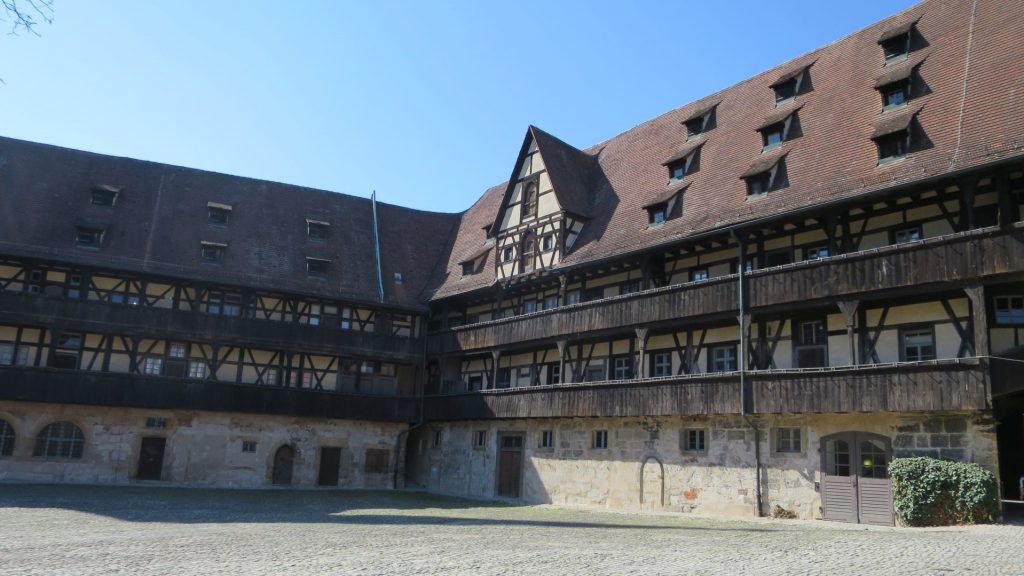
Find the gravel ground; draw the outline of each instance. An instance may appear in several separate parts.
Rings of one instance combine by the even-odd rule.
[[[624,574],[864,575],[883,574],[1024,574],[1024,526],[983,526],[934,529],[872,528],[816,521],[732,521],[668,515],[640,515],[539,506],[507,506],[404,492],[253,491],[139,487],[44,486],[0,484],[0,574],[5,575],[275,575],[323,574],[398,575]]]

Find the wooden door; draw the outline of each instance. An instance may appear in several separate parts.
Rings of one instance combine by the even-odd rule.
[[[341,453],[341,449],[337,447],[322,447],[320,455],[320,465],[318,479],[318,485],[323,486],[338,486]]]
[[[137,478],[141,480],[160,480],[165,449],[166,439],[162,437],[143,437],[141,443],[137,473]]]
[[[853,432],[845,432],[824,437],[821,441],[822,449],[822,487],[823,517],[828,520],[884,525],[893,525],[894,517],[891,481],[888,476],[887,467],[891,457],[891,441],[887,438],[876,434]]]
[[[275,485],[290,485],[292,481],[294,458],[294,449],[288,445],[282,445],[276,452],[274,458],[272,476],[272,483]]]
[[[506,498],[519,498],[521,493],[523,435],[504,435],[500,437],[498,465],[498,496]]]

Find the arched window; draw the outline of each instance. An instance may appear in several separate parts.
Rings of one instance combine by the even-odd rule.
[[[16,436],[14,429],[9,423],[4,420],[0,419],[0,457],[12,455]]]
[[[526,184],[525,188],[523,206],[523,218],[536,216],[537,212],[538,198],[538,185],[536,181],[532,181]]]
[[[533,232],[529,231],[523,234],[520,253],[521,257],[520,272],[525,273],[533,271],[535,266],[536,242]]]
[[[81,459],[84,446],[84,436],[80,429],[69,421],[53,422],[41,430],[36,439],[33,455],[35,457],[53,457]]]

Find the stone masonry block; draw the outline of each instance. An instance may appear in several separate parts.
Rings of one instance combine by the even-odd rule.
[[[944,428],[946,432],[955,433],[962,433],[967,431],[967,422],[965,418],[948,418],[944,420]]]
[[[931,447],[936,448],[944,448],[949,446],[949,439],[948,435],[944,434],[931,434],[929,442]]]
[[[912,424],[907,424],[901,425],[896,428],[897,432],[904,433],[916,433],[920,431],[920,423],[914,423]]]
[[[938,418],[932,418],[927,420],[923,424],[923,428],[924,432],[933,433],[940,433],[944,431],[943,420]]]

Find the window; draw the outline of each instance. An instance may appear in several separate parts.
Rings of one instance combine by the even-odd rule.
[[[325,222],[307,220],[307,237],[310,242],[321,243],[326,241],[329,228],[329,224]]]
[[[881,45],[886,65],[906,59],[910,51],[910,30],[887,39],[880,40],[879,44]]]
[[[685,429],[682,433],[682,450],[686,452],[706,452],[706,429]]]
[[[798,453],[802,451],[801,442],[801,428],[775,428],[776,435],[775,450],[778,453]]]
[[[552,385],[561,383],[561,365],[558,363],[551,363],[547,365],[546,375],[547,379],[547,384]]]
[[[64,369],[77,369],[78,366],[79,354],[82,344],[82,335],[78,333],[64,332],[59,336],[57,349],[51,360],[51,366]]]
[[[771,149],[781,145],[784,139],[785,125],[784,121],[767,127],[761,130],[763,141],[763,150]]]
[[[697,267],[691,269],[689,273],[689,279],[691,282],[694,281],[707,280],[709,277],[709,271],[707,267]]]
[[[794,98],[798,90],[800,77],[799,75],[775,85],[772,87],[775,94],[776,106]]]
[[[205,362],[199,361],[191,361],[189,364],[188,377],[194,379],[205,379],[206,375],[206,366]]]
[[[483,449],[486,447],[487,439],[487,430],[477,430],[475,433],[473,447],[476,449]]]
[[[907,330],[901,331],[901,360],[909,362],[933,360],[936,358],[934,331],[930,328],[923,329]]]
[[[906,157],[909,143],[909,130],[903,130],[894,133],[881,136],[875,139],[878,152],[879,163],[882,163]]]
[[[403,273],[399,272],[395,272],[394,274],[393,272],[393,280],[396,285],[402,285],[404,281]]]
[[[670,180],[679,180],[685,177],[687,173],[687,161],[684,157],[684,159],[677,160],[667,165]]]
[[[14,429],[7,421],[0,419],[0,457],[12,456],[16,435]]]
[[[181,359],[186,357],[186,345],[182,343],[171,343],[168,347],[168,357]]]
[[[883,109],[887,110],[905,105],[909,99],[909,81],[902,81],[884,86],[880,89],[883,100]]]
[[[656,377],[672,376],[672,366],[671,353],[664,352],[662,353],[656,353],[652,355],[652,375]]]
[[[33,457],[82,459],[84,444],[84,435],[78,427],[68,421],[53,422],[41,430],[37,437],[33,452]]]
[[[626,380],[632,378],[632,362],[630,357],[617,357],[613,359],[613,379],[618,380]]]
[[[747,185],[747,196],[755,196],[765,194],[771,190],[771,173],[766,171],[766,172],[749,177],[746,179]]]
[[[511,384],[511,368],[499,368],[498,373],[498,377],[497,388],[509,388]]]
[[[223,259],[224,251],[226,246],[222,244],[206,242],[201,242],[201,259],[206,262],[221,262]]]
[[[102,188],[94,188],[91,192],[91,198],[90,203],[93,205],[111,207],[115,205],[118,194],[118,191]]]
[[[764,253],[763,266],[767,268],[772,267],[781,266],[792,262],[792,251],[789,249],[782,249]]]
[[[104,232],[102,229],[80,227],[76,227],[76,237],[75,242],[78,247],[98,249],[101,245]]]
[[[523,304],[523,313],[527,314],[535,312],[538,310],[538,301],[534,300],[526,300]]]
[[[608,449],[608,430],[596,430],[593,434],[593,438],[592,447],[595,449]]]
[[[554,234],[548,234],[543,236],[541,240],[541,245],[542,251],[546,252],[550,251],[554,249]]]
[[[269,385],[273,386],[278,384],[278,373],[277,368],[269,367],[264,370],[263,374],[259,378],[261,384],[265,385]]]
[[[502,262],[506,263],[514,261],[514,249],[511,247],[504,247],[501,254],[502,256]]]
[[[330,261],[321,259],[311,258],[306,258],[306,267],[307,277],[317,279],[327,279],[328,268]]]
[[[700,116],[684,122],[688,133],[688,138],[694,138],[705,132],[705,116]]]
[[[537,215],[538,197],[538,184],[536,180],[526,183],[524,189],[523,212],[523,218],[533,217]]]
[[[221,205],[208,204],[208,223],[217,226],[225,226],[228,224],[231,212],[231,208],[227,206]]]
[[[471,275],[476,273],[476,263],[471,261],[462,263],[462,276],[466,276]]]
[[[718,346],[711,348],[711,353],[709,359],[709,372],[731,372],[737,369],[736,345],[727,345],[725,346]]]
[[[648,208],[647,207],[648,215],[649,225],[655,225],[662,224],[667,218],[667,204],[659,204]]]
[[[166,429],[168,424],[168,419],[164,417],[147,417],[145,421],[145,427],[152,429]]]
[[[1024,323],[1024,296],[1020,295],[1013,295],[1009,296],[998,296],[994,298],[995,310],[995,320],[996,324],[1019,324]]]
[[[433,438],[432,447],[437,448],[441,446],[443,434],[441,430],[434,430],[433,434]]]
[[[72,274],[68,276],[68,283],[65,292],[65,296],[70,299],[77,299],[81,297],[81,293],[82,275]]]
[[[797,323],[796,344],[794,351],[796,367],[800,368],[823,367],[828,365],[827,343],[828,337],[826,324],[825,320],[811,320]]]
[[[144,358],[143,369],[143,373],[146,375],[160,375],[162,372],[162,368],[163,360],[158,357],[153,357],[152,356]]]
[[[0,365],[11,365],[24,366],[28,364],[28,349],[24,347],[17,347],[12,343],[0,343]]]
[[[246,440],[242,442],[241,452],[246,453],[256,453],[257,449],[257,441],[252,441]]]
[[[558,307],[558,295],[549,295],[544,298],[543,303],[543,309],[547,310],[554,309]]]
[[[893,244],[901,244],[922,240],[921,228],[917,226],[907,228],[893,231]]]
[[[566,304],[568,305],[579,304],[581,301],[581,294],[579,290],[574,290],[566,293]]]
[[[804,260],[816,260],[828,257],[830,254],[827,246],[818,246],[804,249]]]
[[[642,284],[640,280],[632,280],[624,283],[620,285],[620,289],[619,291],[620,295],[630,294],[640,292],[642,287]]]
[[[549,449],[553,448],[554,444],[553,440],[554,436],[553,430],[541,430],[538,435],[538,448],[545,449]]]
[[[525,233],[522,243],[520,269],[521,273],[530,272],[534,270],[535,262],[535,255],[536,241],[532,233]]]
[[[386,449],[366,449],[365,454],[364,473],[375,473],[380,474],[387,473],[389,469],[390,455],[390,451]]]

